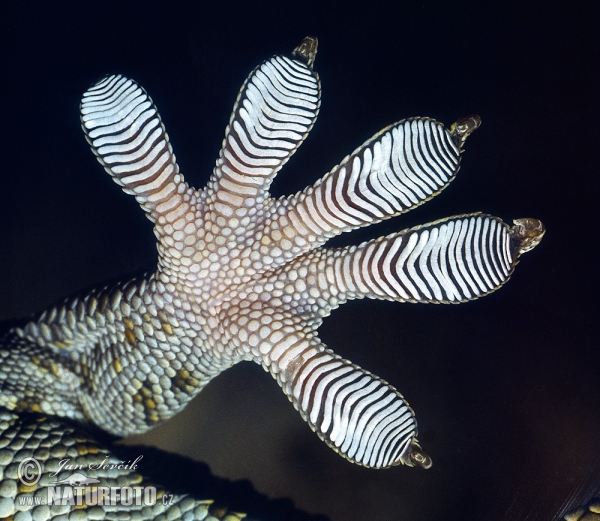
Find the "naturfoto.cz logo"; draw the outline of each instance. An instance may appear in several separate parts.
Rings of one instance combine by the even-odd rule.
[[[71,464],[69,457],[60,461],[58,470],[48,473],[49,478],[55,478],[44,487],[47,492],[47,498],[39,495],[32,496],[24,495],[19,498],[20,504],[33,506],[42,505],[50,505],[97,506],[107,505],[135,506],[154,506],[157,501],[157,491],[155,486],[102,486],[100,480],[88,476],[82,471],[109,470],[113,469],[122,470],[137,470],[139,462],[143,456],[138,456],[135,460],[117,462],[109,461],[107,457],[101,462],[87,465]],[[42,476],[43,468],[39,461],[34,458],[26,458],[19,463],[18,472],[19,481],[26,487],[32,490],[36,488]],[[162,495],[162,503],[168,505],[172,503],[173,495]],[[57,475],[64,471],[73,472],[60,480]]]

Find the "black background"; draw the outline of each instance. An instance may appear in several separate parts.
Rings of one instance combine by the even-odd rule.
[[[524,3],[403,1],[385,3],[223,2],[20,2],[1,9],[0,237],[0,319],[24,316],[80,289],[154,265],[155,250],[151,226],[135,203],[112,183],[89,151],[79,127],[78,105],[81,94],[104,73],[121,73],[134,78],[149,91],[161,113],[183,173],[191,184],[203,187],[212,170],[237,91],[252,68],[275,53],[288,53],[307,34],[319,36],[320,46],[315,65],[323,84],[322,110],[313,132],[273,185],[275,196],[295,191],[314,181],[379,129],[406,116],[432,116],[448,125],[461,116],[477,112],[484,124],[467,142],[460,175],[439,197],[407,215],[334,240],[336,245],[352,243],[450,215],[481,210],[509,220],[519,217],[539,217],[549,229],[540,246],[523,257],[510,283],[489,297],[457,307],[362,301],[346,304],[325,321],[320,334],[333,350],[396,385],[416,411],[422,444],[435,463],[429,471],[403,467],[379,472],[351,465],[328,449],[304,424],[272,379],[257,366],[242,363],[217,378],[181,415],[144,437],[144,441],[208,463],[215,476],[251,480],[258,491],[273,498],[288,497],[305,512],[326,515],[333,521],[384,520],[546,520],[600,493],[600,364],[597,329],[598,209],[598,43],[593,34],[600,20],[596,2]]]

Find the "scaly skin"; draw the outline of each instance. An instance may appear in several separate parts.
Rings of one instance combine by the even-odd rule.
[[[13,519],[17,521],[27,519],[79,520],[106,519],[157,520],[240,521],[246,515],[228,511],[210,500],[198,500],[186,494],[175,494],[167,492],[143,475],[143,470],[148,462],[122,459],[87,432],[60,419],[25,413],[18,414],[0,409],[0,471],[0,519]],[[48,506],[48,487],[54,486],[53,482],[67,478],[75,472],[60,463],[67,461],[70,466],[81,465],[86,477],[97,479],[100,487],[156,487],[156,502],[152,504],[112,505],[107,501],[95,501],[87,505],[83,495],[79,506],[75,497],[72,505],[68,500]],[[41,475],[32,463],[29,468],[32,484],[19,478],[25,473],[20,467],[21,463],[34,456],[42,468]],[[130,468],[110,468],[123,463]],[[94,465],[94,469],[89,471],[89,465]],[[138,468],[131,468],[135,464]]]
[[[586,505],[581,506],[564,516],[565,521],[600,521],[600,500],[596,500]]]
[[[144,432],[177,413],[217,374],[241,360],[255,361],[272,374],[297,410],[324,442],[349,460],[368,467],[382,468],[399,464],[429,468],[431,460],[418,445],[415,415],[395,387],[335,354],[319,341],[316,332],[326,315],[349,299],[364,297],[413,302],[460,303],[494,291],[508,280],[521,254],[538,244],[545,230],[536,219],[517,219],[512,229],[498,218],[480,214],[455,216],[347,248],[329,249],[321,247],[330,237],[404,213],[439,193],[456,176],[465,139],[481,124],[477,116],[464,117],[448,129],[428,118],[407,119],[382,130],[316,183],[297,194],[276,200],[269,195],[270,182],[311,130],[320,106],[320,84],[313,69],[317,40],[307,37],[289,58],[275,57],[253,71],[239,93],[216,167],[205,189],[195,190],[183,180],[160,118],[147,94],[131,80],[118,76],[105,77],[87,91],[81,104],[82,127],[97,159],[125,192],[133,195],[154,224],[158,253],[158,269],[146,277],[90,292],[50,309],[21,328],[12,328],[0,340],[0,406],[15,412],[27,411],[92,423],[118,437]]]

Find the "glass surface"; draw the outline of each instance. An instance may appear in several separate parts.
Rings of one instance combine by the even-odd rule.
[[[253,364],[241,364],[220,375],[182,414],[131,444],[144,442],[207,463],[216,477],[250,480],[257,492],[271,499],[288,498],[308,516],[335,521],[390,520],[546,520],[600,494],[600,390],[596,292],[598,288],[596,122],[591,112],[597,105],[597,63],[593,62],[592,8],[570,6],[514,9],[505,4],[422,2],[335,5],[225,2],[40,4],[35,10],[22,3],[2,9],[2,175],[0,181],[0,319],[19,318],[83,289],[153,267],[156,252],[151,227],[134,201],[113,184],[91,154],[79,126],[78,104],[81,94],[104,73],[122,73],[140,81],[157,103],[186,181],[201,188],[211,173],[238,89],[252,68],[275,53],[289,53],[306,34],[317,35],[320,43],[315,65],[323,86],[321,113],[309,138],[280,173],[274,185],[275,196],[294,192],[313,182],[381,128],[409,116],[430,116],[448,125],[466,114],[479,113],[484,124],[468,139],[457,179],[435,199],[405,215],[336,239],[334,245],[351,244],[450,215],[481,210],[504,218],[537,217],[549,230],[540,246],[524,256],[508,284],[488,297],[456,307],[368,301],[349,302],[324,321],[320,336],[333,350],[396,386],[416,412],[421,444],[434,461],[430,471],[400,467],[382,471],[363,469],[340,458],[311,432],[269,375]],[[241,505],[258,518],[265,504],[249,499]],[[194,472],[179,463],[184,482],[194,481]]]

